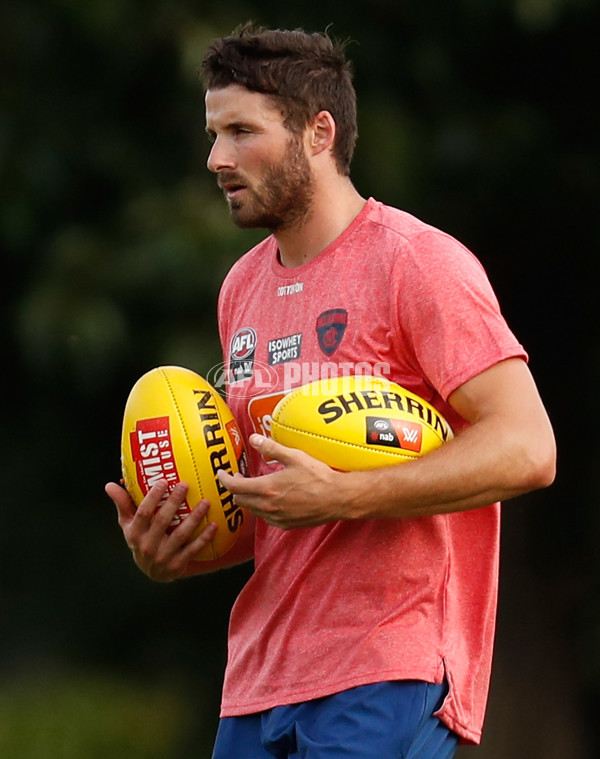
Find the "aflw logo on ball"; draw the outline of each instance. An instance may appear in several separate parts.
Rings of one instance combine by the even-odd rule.
[[[366,418],[366,443],[370,445],[383,445],[412,451],[416,453],[420,453],[422,445],[423,429],[421,424],[392,418],[370,417]]]

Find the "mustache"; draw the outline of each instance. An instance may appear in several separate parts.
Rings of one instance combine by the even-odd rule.
[[[217,183],[218,187],[222,190],[228,185],[232,185],[234,184],[246,186],[248,184],[243,177],[239,174],[235,172],[224,172],[220,173],[217,179]]]

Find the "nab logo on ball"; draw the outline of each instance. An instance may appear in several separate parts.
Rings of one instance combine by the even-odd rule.
[[[230,346],[229,377],[230,383],[235,383],[251,378],[254,370],[254,360],[257,342],[257,336],[255,330],[250,327],[243,327],[236,332],[232,338]]]
[[[423,429],[421,424],[400,419],[373,417],[366,417],[366,444],[371,445],[383,445],[419,453],[422,446]]]

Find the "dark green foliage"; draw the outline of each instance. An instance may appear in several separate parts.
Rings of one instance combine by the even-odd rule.
[[[7,486],[0,519],[2,668],[6,672],[52,671],[57,667],[105,670],[153,683],[143,709],[152,709],[155,684],[169,677],[169,729],[181,744],[180,730],[213,729],[224,657],[227,611],[247,570],[167,587],[154,586],[133,568],[102,485],[119,476],[118,450],[122,407],[130,387],[141,373],[160,363],[179,363],[203,373],[221,360],[214,315],[219,284],[230,264],[258,238],[234,229],[205,162],[209,147],[204,134],[203,95],[195,72],[208,41],[250,18],[269,26],[302,27],[349,39],[359,99],[359,141],[352,174],[360,192],[400,206],[451,232],[472,248],[486,266],[509,321],[529,351],[533,370],[556,427],[560,452],[559,478],[551,490],[505,506],[507,543],[523,553],[504,556],[509,578],[525,573],[545,616],[538,635],[552,635],[575,658],[568,680],[580,704],[595,698],[600,667],[600,608],[595,430],[597,413],[592,396],[600,368],[596,266],[599,236],[596,220],[600,188],[597,93],[599,5],[591,0],[378,0],[356,5],[327,0],[301,8],[269,0],[226,3],[208,0],[5,0],[0,11],[0,239],[3,267],[2,317],[5,379],[3,466]],[[172,723],[178,694],[196,692],[207,722],[185,717],[183,728]],[[0,715],[19,722],[18,714],[0,697]],[[195,756],[190,745],[171,749],[173,758]],[[67,695],[81,686],[79,680],[64,676]],[[104,694],[108,685],[89,678],[97,693]]]

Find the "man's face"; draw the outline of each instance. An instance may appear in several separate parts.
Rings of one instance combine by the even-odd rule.
[[[209,170],[215,173],[227,200],[233,222],[243,228],[263,227],[275,231],[292,228],[306,219],[310,212],[313,194],[313,178],[301,137],[293,134],[284,126],[282,113],[270,98],[237,85],[232,85],[225,88],[208,91],[206,95],[206,125],[213,144],[207,163]]]

